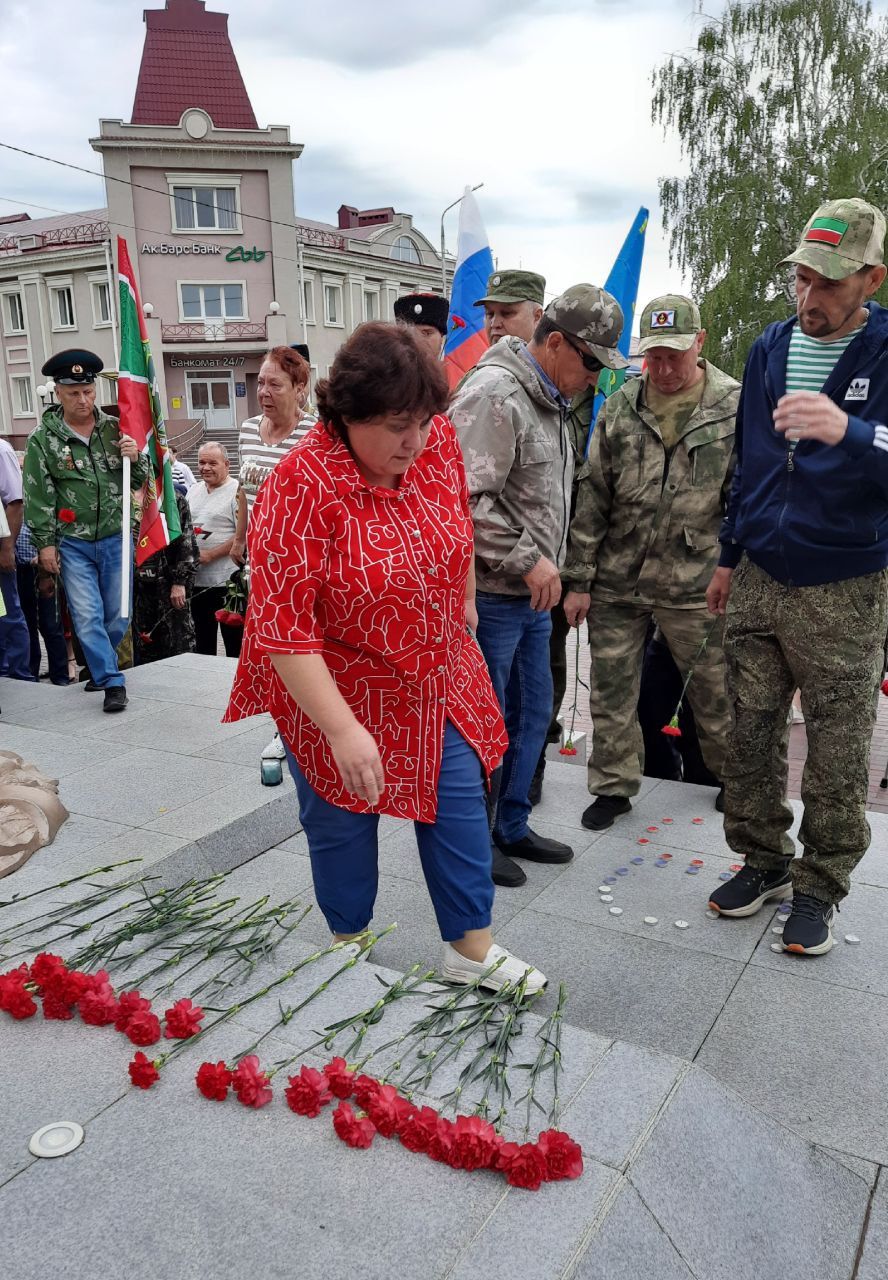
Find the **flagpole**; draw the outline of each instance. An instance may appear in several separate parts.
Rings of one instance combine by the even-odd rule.
[[[131,486],[130,475],[131,465],[129,457],[123,457],[122,480],[123,486],[122,507],[121,554],[121,618],[129,617],[130,597],[130,587],[132,552],[131,513]]]

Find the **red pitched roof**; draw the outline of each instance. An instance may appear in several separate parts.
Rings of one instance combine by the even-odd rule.
[[[208,113],[217,127],[232,129],[257,129],[257,123],[228,34],[228,14],[206,11],[204,0],[167,0],[164,10],[145,9],[146,34],[131,122],[140,125],[177,125],[184,111],[190,107],[200,107]]]

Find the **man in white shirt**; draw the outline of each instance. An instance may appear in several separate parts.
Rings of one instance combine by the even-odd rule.
[[[201,446],[198,457],[201,479],[188,492],[187,497],[200,556],[200,564],[196,574],[191,606],[195,629],[196,652],[213,655],[217,653],[217,627],[221,626],[226,655],[233,658],[239,655],[242,638],[242,628],[216,622],[216,611],[223,608],[228,580],[238,567],[230,555],[236,529],[238,481],[231,477],[227,450],[221,443],[209,442]]]

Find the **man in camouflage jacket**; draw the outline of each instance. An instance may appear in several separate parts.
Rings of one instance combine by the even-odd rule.
[[[95,377],[103,368],[101,360],[91,352],[71,350],[57,354],[42,367],[42,374],[54,378],[59,404],[50,407],[28,440],[24,466],[25,518],[38,551],[38,566],[48,573],[61,575],[74,627],[92,677],[85,688],[104,690],[104,711],[121,711],[126,705],[125,683],[115,652],[127,630],[129,619],[121,616],[123,457],[131,459],[130,486],[137,490],[147,478],[148,463],[131,437],[121,433],[118,422],[95,408]]]
[[[136,568],[133,631],[140,665],[195,650],[195,633],[191,607],[194,579],[200,560],[190,509],[182,485],[175,487],[181,534],[166,547],[154,554]]]
[[[478,639],[503,711],[510,742],[493,796],[494,880],[501,885],[517,885],[527,878],[511,857],[543,862],[567,862],[574,854],[567,845],[539,836],[528,828],[530,783],[546,736],[552,704],[552,681],[549,666],[550,610],[562,595],[559,568],[565,552],[573,463],[565,422],[569,398],[595,382],[603,364],[616,369],[626,363],[616,348],[624,320],[617,301],[604,291],[586,284],[574,286],[548,306],[529,343],[506,336],[487,352],[460,386],[451,411],[463,450],[475,528],[475,566],[477,582]]]
[[[593,434],[588,462],[580,475],[564,580],[570,585],[564,611],[572,626],[588,617],[591,652],[590,709],[593,721],[592,755],[588,768],[588,790],[596,798],[581,818],[587,829],[602,830],[631,808],[630,797],[638,793],[643,769],[643,743],[637,715],[641,667],[650,622],[656,620],[684,677],[693,669],[686,695],[694,713],[704,759],[711,772],[721,779],[730,721],[720,626],[708,615],[705,592],[718,557],[718,533],[727,504],[734,461],[734,431],[740,386],[700,356],[705,337],[696,305],[687,298],[670,295],[652,300],[642,312],[640,353],[648,360],[644,376],[624,384],[604,403]]]

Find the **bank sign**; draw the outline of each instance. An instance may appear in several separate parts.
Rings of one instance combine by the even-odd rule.
[[[222,249],[219,245],[196,242],[179,244],[161,243],[154,244],[143,243],[140,253],[149,255],[184,256],[222,256]],[[225,254],[225,262],[232,263],[262,262],[270,252],[260,250],[254,246],[250,249],[237,245]]]

